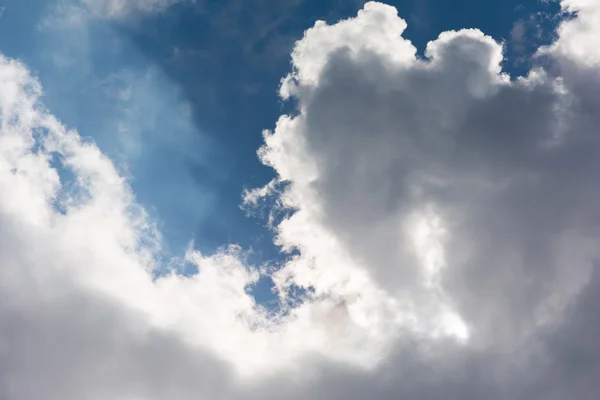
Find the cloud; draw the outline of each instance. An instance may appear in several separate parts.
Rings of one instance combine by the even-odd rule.
[[[94,14],[109,18],[119,18],[139,14],[150,14],[162,11],[175,4],[181,1],[179,0],[81,0]]]
[[[186,3],[195,4],[197,0],[59,0],[52,5],[48,14],[42,21],[40,25],[42,28],[55,27],[82,27],[91,19],[102,19],[118,21],[134,20],[162,12],[174,5],[180,3]]]
[[[296,100],[298,113],[281,117],[259,151],[260,160],[278,173],[276,182],[247,193],[248,207],[275,195],[277,213],[283,208],[295,211],[273,226],[282,249],[294,253],[273,276],[282,303],[297,286],[309,290],[304,303],[273,316],[257,306],[247,290],[260,276],[259,268],[247,264],[244,250],[232,245],[212,255],[201,254],[191,246],[183,258],[171,260],[172,274],[155,279],[161,236],[110,159],[93,143],[63,126],[41,103],[42,86],[21,62],[0,57],[0,397],[8,399],[129,399],[214,398],[233,399],[490,398],[594,398],[597,389],[596,303],[600,192],[594,183],[598,167],[598,72],[592,39],[600,6],[597,1],[567,0],[562,6],[579,14],[561,25],[556,43],[539,53],[549,56],[549,67],[532,70],[526,78],[512,79],[501,71],[502,45],[475,29],[444,33],[428,45],[425,59],[417,58],[413,45],[401,36],[406,26],[392,7],[368,2],[356,17],[331,26],[319,21],[298,41],[292,54],[293,72],[282,81],[281,96]],[[198,274],[184,278],[175,272],[187,263],[198,267]]]
[[[532,71],[528,77],[511,81],[501,70],[502,46],[476,30],[446,32],[428,45],[425,60],[417,59],[411,43],[399,37],[406,26],[391,7],[370,2],[356,19],[329,26],[318,22],[297,45],[292,56],[295,69],[282,83],[281,94],[297,98],[299,115],[282,117],[273,133],[266,133],[266,143],[259,153],[264,163],[275,167],[281,179],[291,183],[282,198],[298,212],[279,227],[279,240],[288,247],[299,248],[305,259],[312,257],[310,269],[307,262],[287,265],[280,274],[299,277],[318,291],[329,292],[342,274],[328,261],[337,250],[352,260],[339,267],[348,273],[349,265],[367,274],[391,295],[410,293],[415,297],[431,291],[428,282],[432,269],[443,295],[472,328],[473,341],[515,344],[547,317],[547,307],[561,307],[586,280],[595,256],[594,205],[597,196],[591,172],[597,168],[595,156],[587,150],[597,144],[587,133],[598,117],[573,106],[578,100],[590,104],[570,83],[541,69]],[[322,246],[325,237],[334,238],[339,250]],[[416,245],[415,234],[424,229],[428,238]],[[557,61],[576,58],[556,55]],[[565,64],[564,75],[573,73]]]

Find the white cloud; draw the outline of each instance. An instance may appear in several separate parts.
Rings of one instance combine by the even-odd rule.
[[[91,19],[103,19],[119,21],[132,20],[163,12],[175,4],[182,3],[194,4],[198,0],[57,0],[41,23],[41,28],[56,27],[83,27]]]
[[[600,20],[600,10],[596,0],[564,0],[561,4],[563,11],[576,14],[578,17],[566,22],[559,27],[558,32],[560,39],[552,46],[555,54],[588,66],[597,66],[600,62],[600,55],[596,49]]]
[[[182,0],[81,0],[94,14],[109,18],[120,18],[140,14],[150,14],[163,11],[174,4],[178,3]]]
[[[292,55],[294,71],[282,82],[281,95],[297,99],[299,114],[280,118],[274,131],[266,133],[260,156],[288,185],[275,182],[247,194],[250,207],[272,192],[280,206],[297,210],[275,227],[282,248],[299,252],[273,276],[283,299],[292,285],[315,289],[306,303],[277,317],[269,317],[245,291],[258,277],[258,270],[245,262],[244,251],[234,246],[208,257],[191,248],[180,263],[194,263],[200,271],[195,277],[170,276],[152,279],[161,238],[113,164],[96,146],[65,127],[40,104],[41,86],[21,63],[0,57],[0,397],[8,399],[141,399],[476,398],[596,398],[599,347],[592,338],[600,332],[595,309],[598,278],[596,270],[600,191],[595,184],[600,142],[594,133],[599,122],[597,49],[589,43],[600,2],[567,0],[562,5],[581,10],[577,18],[562,24],[558,41],[546,51],[556,66],[513,81],[501,72],[502,46],[477,30],[446,32],[428,45],[425,60],[416,58],[413,46],[400,36],[406,26],[392,7],[369,2],[357,17],[331,26],[319,22],[298,42]]]

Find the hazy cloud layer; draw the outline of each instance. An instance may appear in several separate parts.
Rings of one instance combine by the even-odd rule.
[[[21,62],[0,57],[0,397],[4,399],[314,399],[434,399],[597,398],[598,384],[598,255],[600,191],[595,184],[600,143],[596,130],[600,122],[600,55],[596,43],[600,3],[596,0],[565,0],[562,7],[578,15],[560,25],[557,42],[539,51],[544,66],[515,81],[501,71],[502,45],[477,30],[446,32],[427,46],[426,59],[417,59],[415,47],[400,36],[407,26],[392,7],[368,2],[357,17],[330,26],[318,21],[296,45],[292,54],[293,70],[282,82],[281,96],[298,102],[298,114],[282,116],[258,153],[262,161],[275,169],[279,180],[245,195],[249,208],[270,195],[276,198],[274,213],[293,208],[294,214],[274,226],[280,246],[297,254],[273,275],[282,302],[294,286],[312,290],[305,303],[273,317],[259,307],[245,289],[260,276],[259,269],[246,264],[244,250],[232,246],[213,256],[190,249],[184,258],[171,261],[174,271],[186,263],[199,267],[195,277],[173,275],[152,279],[162,239],[113,163],[96,146],[65,127],[40,103],[41,86]]]

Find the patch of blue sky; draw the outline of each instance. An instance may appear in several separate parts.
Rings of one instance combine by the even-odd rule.
[[[427,42],[434,39],[443,31],[467,28],[476,28],[505,44],[505,55],[504,70],[514,77],[525,74],[536,61],[531,58],[537,48],[552,41],[555,29],[561,17],[559,2],[552,0],[514,0],[492,1],[462,0],[450,1],[434,0],[391,0],[387,3],[396,6],[401,16],[407,20],[408,26],[404,36],[410,39],[417,48],[420,55],[423,55]]]

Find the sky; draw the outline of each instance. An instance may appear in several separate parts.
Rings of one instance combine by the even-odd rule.
[[[599,270],[600,190],[596,183],[600,146],[600,0],[527,1],[413,0],[387,2],[292,0],[0,0],[0,400],[74,399],[491,399],[597,399],[600,371]]]

